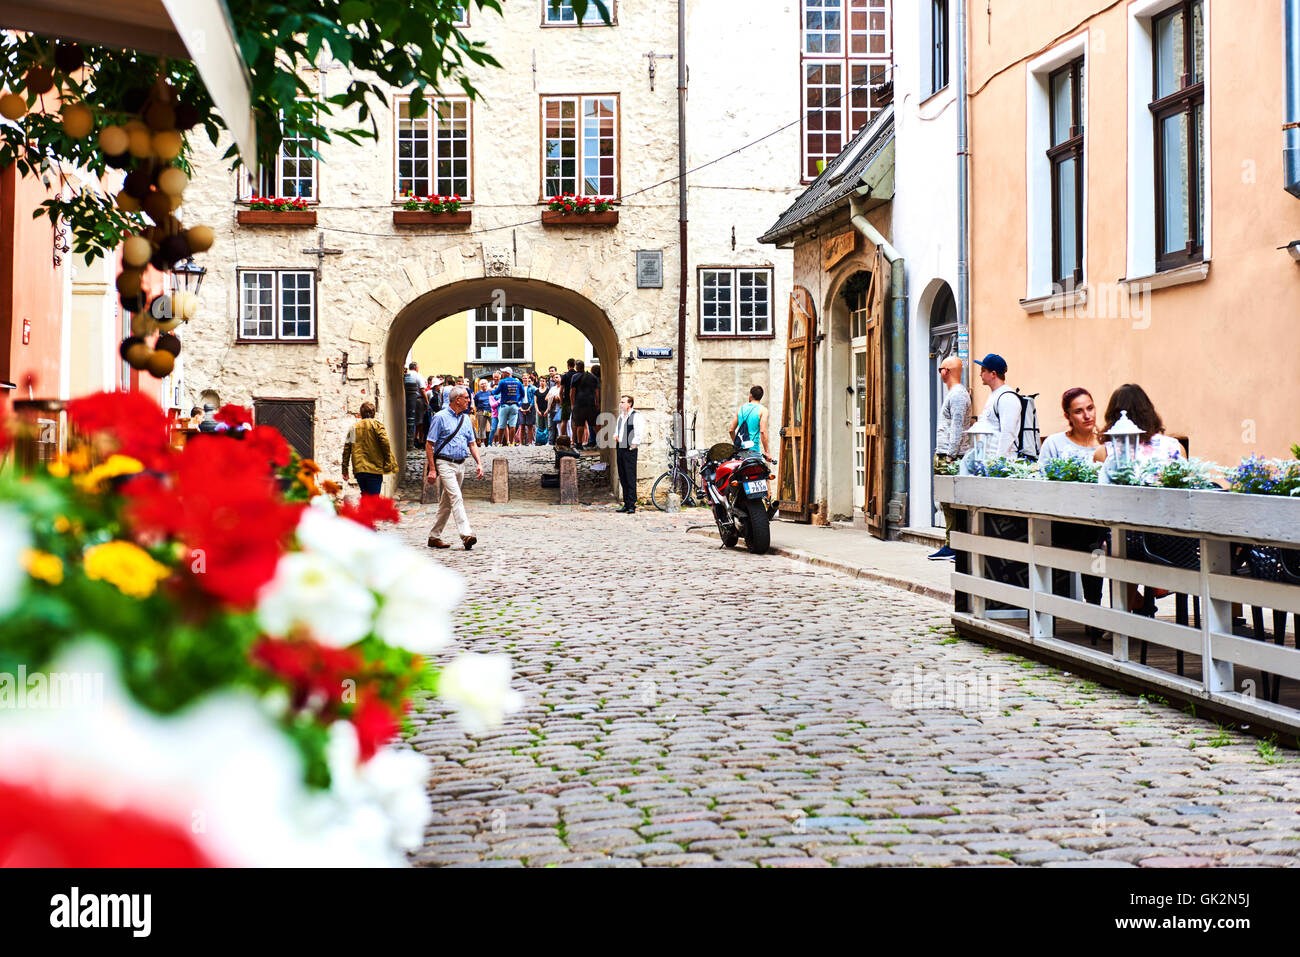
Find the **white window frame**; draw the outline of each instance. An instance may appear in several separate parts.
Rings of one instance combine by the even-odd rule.
[[[273,175],[275,192],[269,193],[262,190],[264,178],[269,171],[261,167],[254,173],[246,168],[240,178],[240,200],[247,202],[255,195],[271,198],[299,198],[293,195],[283,192],[284,182],[285,142],[310,142],[310,149],[317,150],[317,142],[304,137],[293,137],[284,139],[276,157]],[[300,196],[311,203],[319,203],[321,164],[316,156],[307,156],[306,161],[310,163],[312,188],[309,195]]]
[[[617,93],[592,94],[547,95],[541,97],[541,194],[543,199],[566,192],[572,192],[576,195],[611,200],[619,198],[621,186],[621,99]],[[583,129],[585,104],[593,100],[610,100],[613,104],[613,189],[607,193],[589,193],[584,190],[585,180],[582,169],[587,158],[584,150],[586,139]],[[547,108],[550,103],[573,102],[575,109],[574,127],[575,151],[574,189],[570,190],[562,189],[552,191],[547,188],[548,181],[552,178],[547,175]]]
[[[1159,15],[1179,4],[1181,0],[1135,0],[1128,8],[1128,149],[1126,282],[1138,282],[1156,277],[1156,252],[1154,126],[1150,108],[1154,79],[1152,21]],[[1203,132],[1201,148],[1204,184],[1202,197],[1204,231],[1201,262],[1165,272],[1177,274],[1177,281],[1195,281],[1206,277],[1211,259],[1213,192],[1212,159],[1212,63],[1211,48],[1213,3],[1202,2],[1204,38],[1204,73]]]
[[[864,10],[869,20],[865,30],[852,29],[853,0],[839,0],[841,37],[838,52],[808,51],[808,15],[822,15],[833,9],[824,5],[825,0],[800,0],[800,74],[801,108],[804,113],[800,134],[800,177],[802,182],[811,182],[816,174],[809,169],[810,160],[821,159],[826,167],[838,152],[809,153],[810,115],[815,110],[825,111],[830,104],[839,110],[838,132],[841,152],[857,132],[870,123],[884,107],[871,107],[872,90],[890,81],[893,62],[892,16],[894,0],[884,0],[885,24],[883,30],[871,30],[869,21],[871,9]],[[838,65],[842,71],[838,89],[823,84],[824,97],[821,107],[810,109],[808,103],[808,67]],[[866,115],[861,123],[854,124],[853,92],[853,71],[859,67],[866,69],[869,77],[873,68],[883,69],[883,78],[879,84],[869,85],[865,92],[867,100]],[[852,43],[855,36],[867,36],[867,52],[853,52]],[[883,36],[884,52],[870,52],[870,40],[873,35]],[[825,30],[813,31],[824,36]]]
[[[445,103],[465,106],[466,158],[466,191],[460,195],[463,202],[468,204],[473,202],[474,174],[473,123],[473,102],[466,96],[433,97],[427,101],[425,115],[411,122],[425,122],[427,126],[428,159],[430,172],[429,187],[427,191],[412,190],[418,196],[439,194],[448,195],[455,193],[454,189],[444,191],[438,188],[437,164],[440,160],[438,129],[439,118],[438,113],[439,105]],[[394,202],[403,202],[400,147],[402,121],[401,114],[402,104],[409,104],[410,98],[408,94],[394,97],[393,108],[393,174]]]
[[[468,313],[467,362],[474,364],[493,364],[526,363],[532,361],[533,345],[532,329],[533,325],[533,311],[529,309],[521,309],[524,336],[522,357],[488,359],[480,358],[477,354],[477,330],[482,327],[495,327],[497,331],[497,347],[499,352],[501,341],[501,326],[506,325],[519,325],[517,321],[507,314],[508,307],[502,310],[500,320],[490,305],[487,309],[488,321],[479,321],[479,310],[472,310]]]
[[[318,341],[318,318],[316,276],[313,269],[299,269],[250,268],[238,270],[237,279],[239,298],[237,341],[244,342],[295,343]],[[284,320],[283,311],[285,290],[283,279],[286,275],[309,277],[307,286],[311,320],[309,335],[284,336]],[[271,277],[271,313],[272,335],[248,335],[245,328],[246,314],[245,280],[247,276]]]
[[[934,77],[935,49],[934,21],[935,5],[941,0],[927,0],[922,16],[920,20],[920,62],[924,65],[921,85],[924,92],[923,98],[928,98],[952,86],[953,68],[953,43],[954,39],[953,18],[953,0],[942,0],[947,3],[946,17],[947,15],[946,45],[944,50],[946,81],[942,86],[936,86]]]
[[[774,269],[769,266],[704,266],[697,269],[698,294],[697,299],[697,334],[702,338],[771,338],[774,334]],[[740,299],[741,279],[744,274],[765,276],[767,291],[766,308],[766,329],[740,332]],[[706,274],[728,274],[730,278],[730,312],[727,330],[705,331],[704,324]]]
[[[579,23],[576,17],[569,19],[552,19],[552,12],[550,0],[541,0],[542,6],[542,26],[546,27],[613,26],[617,25],[617,5],[616,0],[604,0],[610,14],[610,20],[608,24],[604,21],[594,3],[589,2],[587,13],[589,17]],[[561,3],[561,16],[566,7]],[[566,9],[572,14],[571,3]]]
[[[1083,247],[1082,251],[1083,285],[1089,281],[1089,209],[1090,193],[1089,162],[1092,138],[1089,134],[1090,50],[1089,33],[1085,30],[1031,61],[1026,68],[1026,302],[1060,293],[1054,286],[1052,254],[1052,168],[1046,152],[1051,148],[1051,101],[1050,76],[1054,71],[1083,56],[1084,95],[1080,105],[1084,128],[1083,163]]]
[[[467,2],[466,4],[456,5],[460,12],[460,17],[451,25],[458,27],[466,27],[470,26],[469,13],[469,6]]]

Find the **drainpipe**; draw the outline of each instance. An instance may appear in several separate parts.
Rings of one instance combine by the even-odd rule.
[[[896,532],[906,526],[909,483],[908,462],[908,313],[905,265],[902,256],[866,218],[864,210],[865,198],[871,188],[864,186],[850,196],[851,224],[880,250],[891,265],[890,297],[889,366],[889,417],[891,440],[891,463],[888,478],[889,494],[886,523]]]
[[[686,0],[678,0],[678,50],[677,55],[678,77],[679,247],[680,254],[676,400],[676,413],[680,431],[680,441],[683,449],[687,443],[684,406],[688,281],[688,247],[686,127],[686,98],[687,76],[685,35],[686,29]]]
[[[973,375],[969,351],[970,329],[969,256],[969,188],[968,149],[969,141],[967,99],[967,0],[957,0],[957,27],[956,31],[958,58],[957,81],[957,105],[958,141],[957,145],[958,179],[958,279],[957,312],[958,330],[957,353],[964,366],[965,380],[969,388]]]
[[[1290,194],[1300,197],[1300,0],[1284,0],[1286,110],[1284,130],[1284,187]]]

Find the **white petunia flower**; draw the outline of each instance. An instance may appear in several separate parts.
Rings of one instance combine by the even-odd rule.
[[[8,614],[19,602],[26,576],[21,559],[24,551],[31,547],[32,541],[27,521],[19,511],[11,506],[0,506],[0,618]]]
[[[333,561],[312,552],[291,552],[282,556],[277,564],[275,576],[262,591],[258,605],[258,620],[270,635],[287,636],[296,625],[306,627],[320,643],[334,647],[347,647],[370,633],[376,604],[374,595],[344,568]]]
[[[429,654],[447,645],[451,639],[452,614],[464,591],[463,579],[410,548],[393,541],[392,548],[376,560],[370,584],[383,597],[374,630],[387,643],[420,654]]]
[[[469,653],[455,659],[443,669],[438,680],[438,696],[455,708],[461,724],[472,734],[481,734],[501,724],[507,714],[517,710],[523,706],[523,697],[510,688],[510,665],[508,656],[501,654],[484,654]]]

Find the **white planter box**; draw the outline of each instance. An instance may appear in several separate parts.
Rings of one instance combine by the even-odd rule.
[[[960,476],[935,476],[935,497],[944,504],[1050,518],[1157,529],[1174,533],[1300,547],[1300,498],[1232,493],[1215,490],[1189,490]]]

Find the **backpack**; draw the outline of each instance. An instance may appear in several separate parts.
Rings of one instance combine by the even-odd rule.
[[[1021,415],[1019,435],[1016,444],[1018,457],[1024,459],[1037,460],[1041,449],[1041,441],[1036,412],[1036,400],[1039,394],[1022,394],[1017,387],[1015,394],[1021,405]]]
[[[442,408],[441,387],[439,386],[430,390],[428,398],[429,402],[429,406],[432,414],[438,413]]]

